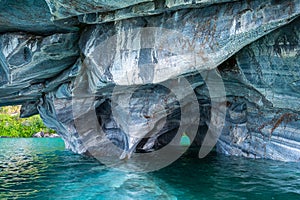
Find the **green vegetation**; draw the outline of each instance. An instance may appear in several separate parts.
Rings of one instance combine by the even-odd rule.
[[[19,114],[20,106],[8,106],[6,107],[1,107],[0,110],[0,136],[13,137],[30,137],[35,133],[42,131],[46,133],[55,133],[54,131],[45,127],[42,120],[39,115],[31,116],[33,117],[23,119],[19,117],[20,113]]]

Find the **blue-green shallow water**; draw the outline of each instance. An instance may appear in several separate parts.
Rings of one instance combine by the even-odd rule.
[[[168,167],[159,171],[146,174],[120,172],[112,169],[108,169],[93,159],[74,154],[65,150],[62,140],[42,138],[43,139],[0,139],[0,199],[108,199],[135,199],[234,199],[300,199],[300,164],[279,162],[267,160],[255,160],[222,156],[213,154],[202,160],[189,157],[182,158]]]

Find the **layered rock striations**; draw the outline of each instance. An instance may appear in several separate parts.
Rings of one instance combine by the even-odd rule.
[[[103,156],[110,155],[120,158],[130,157],[135,153],[152,152],[161,149],[169,143],[179,144],[176,135],[185,133],[194,140],[193,145],[207,145],[207,134],[215,134],[217,142],[217,150],[224,154],[258,158],[267,158],[286,161],[296,161],[300,159],[299,85],[300,33],[299,28],[300,0],[278,1],[273,0],[235,1],[224,0],[214,1],[191,1],[169,0],[165,1],[145,0],[106,1],[102,0],[87,1],[44,0],[46,1],[3,1],[0,18],[7,19],[0,22],[0,105],[23,104],[21,116],[26,117],[39,113],[47,126],[55,129],[63,138],[68,148],[77,153],[93,153],[97,148],[97,153]],[[110,148],[109,142],[119,148]]]
[[[255,95],[250,95],[243,100],[246,103],[242,112],[246,120],[238,123],[228,123],[220,139],[219,150],[230,155],[243,155],[249,157],[267,158],[294,161],[299,161],[299,116],[299,69],[299,39],[300,33],[298,28],[300,24],[298,19],[294,22],[270,34],[251,44],[245,48],[236,55],[236,59],[238,70],[237,78],[244,84],[250,87],[264,98],[265,102],[260,104],[257,100],[251,98]],[[236,111],[229,109],[230,113],[236,114]],[[232,90],[240,90],[237,88],[233,89],[229,84],[228,86]]]

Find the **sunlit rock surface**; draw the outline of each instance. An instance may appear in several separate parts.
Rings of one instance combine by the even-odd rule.
[[[67,148],[78,153],[92,153],[96,149],[100,155],[112,155],[118,158],[129,158],[132,153],[152,152],[162,148],[169,143],[178,144],[176,134],[181,126],[180,134],[185,133],[194,140],[193,145],[200,147],[204,141],[208,129],[222,133],[217,144],[217,150],[222,153],[253,158],[267,158],[286,161],[298,161],[300,157],[299,110],[299,59],[300,52],[299,41],[300,35],[299,28],[300,0],[284,1],[269,0],[263,1],[206,0],[186,1],[176,0],[158,1],[152,0],[94,1],[39,0],[41,1],[1,1],[0,26],[0,105],[23,104],[21,116],[26,117],[39,113],[47,126],[56,130],[65,141]],[[215,87],[213,96],[206,75],[216,70],[217,76],[224,80],[226,95],[222,96],[222,90]],[[97,135],[97,130],[92,128],[95,123],[105,135]],[[191,134],[191,125],[199,128],[196,135]],[[118,149],[108,148],[109,141],[116,145]],[[183,118],[184,111],[190,114],[190,120]],[[183,96],[179,97],[169,88],[174,88]],[[182,80],[188,80],[189,86],[184,85]],[[193,116],[197,116],[200,120],[194,120]],[[226,124],[221,123],[223,116]],[[225,106],[227,110],[220,109]]]
[[[88,28],[82,35],[80,45],[82,48],[83,53],[86,57],[85,62],[99,80],[107,83],[114,83],[118,85],[127,85],[151,83],[158,83],[178,76],[182,74],[191,73],[197,70],[203,71],[215,68],[246,45],[252,42],[271,31],[281,26],[294,18],[289,9],[296,9],[300,12],[300,7],[292,4],[283,3],[281,8],[280,4],[271,4],[270,6],[268,1],[254,1],[248,4],[237,3],[217,5],[202,9],[184,10],[173,13],[167,13],[158,16],[119,21],[112,24],[106,24]],[[278,18],[274,18],[274,14],[280,10]],[[135,30],[139,28],[144,28],[143,31]],[[299,15],[295,12],[294,16]],[[292,8],[288,8],[289,4]]]

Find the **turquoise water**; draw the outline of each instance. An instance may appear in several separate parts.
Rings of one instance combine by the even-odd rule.
[[[120,200],[127,199],[143,199],[147,200],[156,199],[277,199],[300,199],[300,164],[279,162],[267,160],[255,160],[224,156],[213,154],[201,160],[186,156],[166,168],[159,171],[146,174],[119,172],[99,164],[96,160],[77,155],[65,150],[62,140],[50,138],[34,138],[30,139],[0,139],[0,199],[108,199],[116,199]]]

